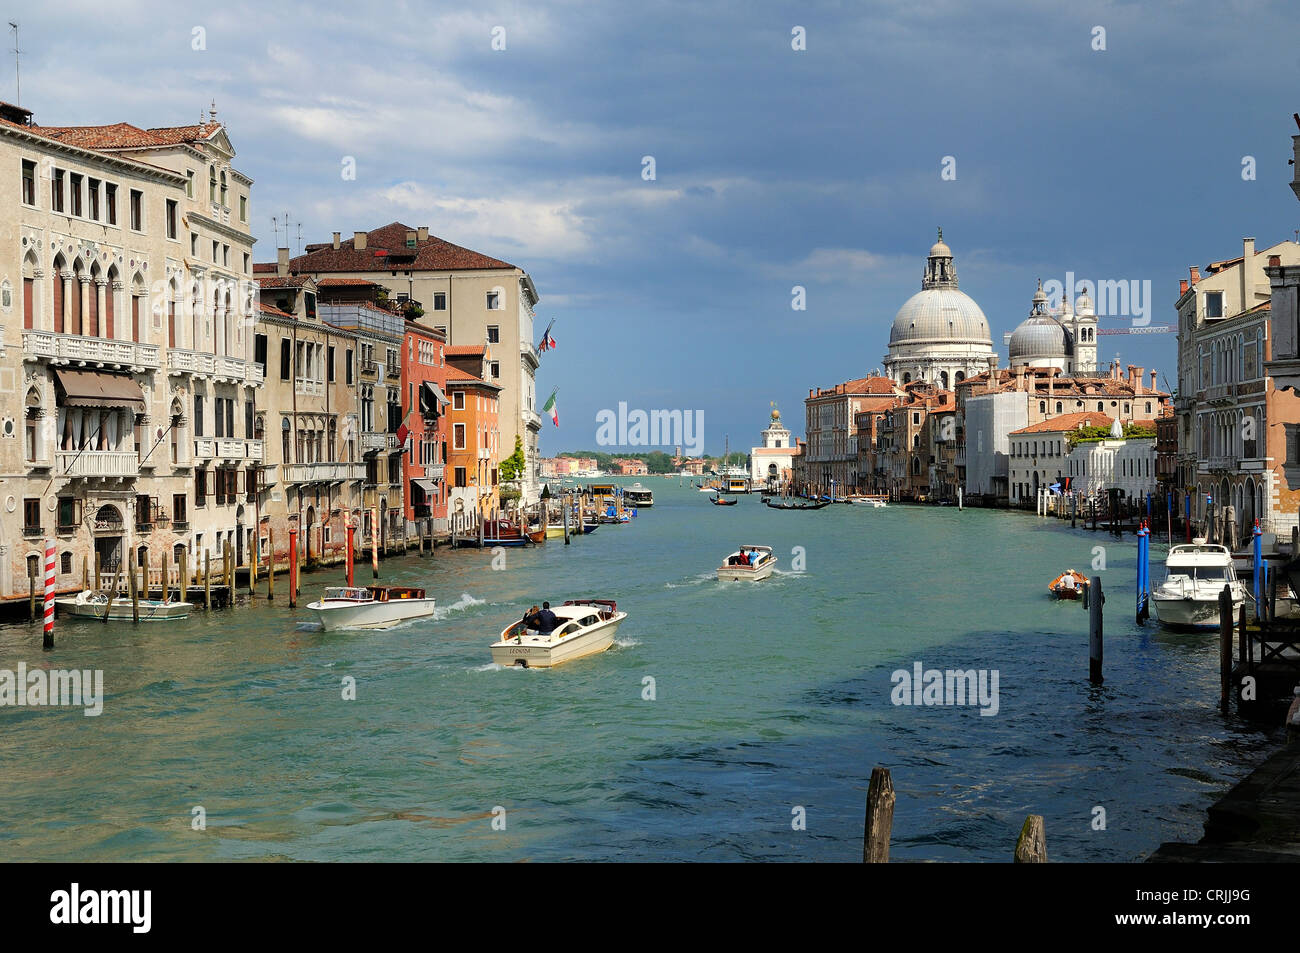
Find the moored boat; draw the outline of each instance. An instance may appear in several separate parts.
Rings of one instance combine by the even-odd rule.
[[[134,621],[133,603],[128,596],[117,595],[110,598],[108,592],[102,591],[83,590],[75,596],[56,599],[55,604],[60,610],[74,617],[116,621]],[[164,601],[149,599],[138,599],[136,603],[140,621],[168,621],[186,619],[193,605],[185,601],[175,600]]]
[[[1214,628],[1220,625],[1219,597],[1226,585],[1231,595],[1233,619],[1237,618],[1238,609],[1246,601],[1246,591],[1233,570],[1231,554],[1225,546],[1203,543],[1173,545],[1166,559],[1166,579],[1151,593],[1150,602],[1159,621],[1166,626],[1185,628]]]
[[[739,500],[730,499],[726,499],[720,496],[716,496],[711,502],[713,505],[724,506],[731,506],[738,505]]]
[[[829,505],[829,500],[805,503],[773,503],[770,499],[764,502],[768,507],[783,510],[817,510]]]
[[[644,487],[638,482],[624,489],[623,496],[627,504],[639,507],[650,507],[654,505],[653,491]]]
[[[433,615],[435,608],[435,598],[426,598],[424,588],[393,586],[370,586],[366,587],[327,587],[320,600],[307,606],[325,631],[353,628],[377,628],[390,626],[409,619]]]
[[[552,631],[543,633],[526,625],[524,621],[516,622],[504,629],[499,640],[491,645],[492,660],[499,665],[529,668],[547,668],[607,650],[612,644],[619,626],[628,613],[619,611],[614,600],[588,599],[568,601],[552,609],[558,623]]]
[[[770,546],[746,545],[739,550],[730,554],[717,569],[717,577],[719,581],[739,581],[743,580],[758,581],[770,577],[775,567],[776,559]]]
[[[1049,592],[1058,599],[1076,600],[1080,598],[1085,588],[1090,584],[1088,578],[1073,569],[1069,569],[1052,580],[1048,587]]]

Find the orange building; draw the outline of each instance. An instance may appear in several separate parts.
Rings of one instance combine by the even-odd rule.
[[[448,521],[453,532],[476,532],[481,518],[495,518],[500,508],[498,461],[501,452],[499,427],[500,387],[449,363],[446,368],[447,396],[450,402],[447,414],[446,480],[448,487]]]

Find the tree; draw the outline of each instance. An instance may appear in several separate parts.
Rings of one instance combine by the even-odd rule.
[[[526,467],[526,460],[521,437],[517,434],[514,452],[508,457],[501,461],[500,468],[500,475],[503,482],[510,482],[519,478],[523,473]]]

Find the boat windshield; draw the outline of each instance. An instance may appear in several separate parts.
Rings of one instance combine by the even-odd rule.
[[[372,601],[372,597],[368,590],[363,588],[327,587],[324,593],[324,599],[329,600]]]
[[[1167,579],[1188,579],[1194,582],[1216,583],[1220,585],[1226,584],[1231,581],[1227,567],[1217,566],[1174,565],[1167,567]]]

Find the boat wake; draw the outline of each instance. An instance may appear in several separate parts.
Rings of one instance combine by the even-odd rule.
[[[460,612],[473,607],[486,604],[486,600],[476,598],[467,593],[463,593],[457,601],[448,605],[437,605],[433,616],[434,620],[444,620],[453,613]]]
[[[619,648],[624,649],[635,647],[642,644],[639,639],[631,638],[616,638],[613,640],[612,645]]]
[[[698,585],[707,582],[715,580],[716,576],[716,572],[707,572],[696,576],[686,581],[678,582],[668,582],[664,584],[666,588],[670,589],[681,588]]]

